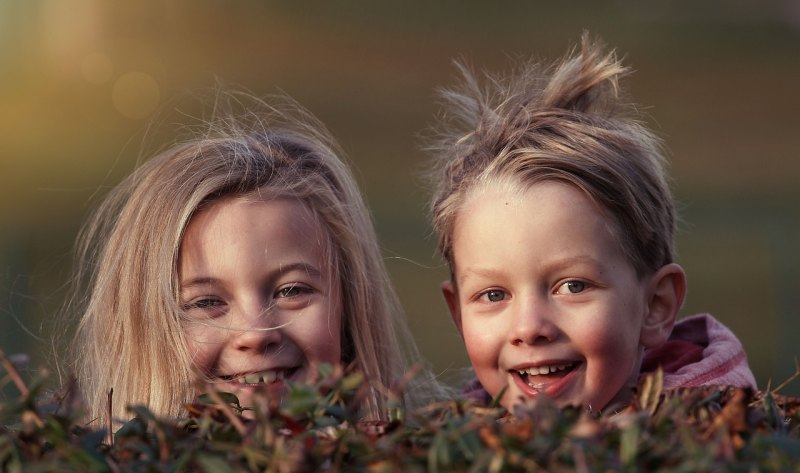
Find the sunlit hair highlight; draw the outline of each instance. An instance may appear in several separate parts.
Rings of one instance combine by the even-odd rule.
[[[641,123],[635,105],[624,101],[618,80],[629,73],[612,52],[606,52],[600,42],[592,42],[585,33],[580,46],[549,68],[534,62],[523,63],[507,77],[487,74],[485,84],[463,64],[456,64],[462,77],[459,86],[442,92],[446,108],[431,147],[437,159],[431,175],[434,191],[431,206],[433,226],[438,236],[438,248],[453,269],[455,264],[453,252],[453,232],[460,210],[472,193],[486,186],[515,183],[525,188],[537,182],[555,180],[574,185],[585,193],[611,221],[610,226],[622,249],[641,278],[674,260],[673,238],[675,222],[675,211],[664,168],[665,161],[659,140]]]

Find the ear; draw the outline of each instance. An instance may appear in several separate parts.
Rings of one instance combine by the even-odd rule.
[[[685,273],[681,266],[673,263],[664,266],[650,277],[647,295],[647,305],[640,335],[640,344],[647,348],[657,347],[662,344],[669,338],[678,312],[683,304],[686,292],[686,278]]]
[[[463,336],[460,308],[458,297],[458,291],[456,286],[453,281],[448,279],[441,284],[442,293],[446,302],[452,318],[459,332]]]

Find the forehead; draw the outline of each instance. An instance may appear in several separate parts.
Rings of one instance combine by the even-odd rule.
[[[542,260],[546,257],[576,257],[582,252],[598,258],[606,254],[620,255],[622,251],[617,239],[613,222],[601,208],[576,186],[555,180],[547,180],[524,186],[516,184],[487,185],[474,189],[465,200],[453,227],[453,264],[462,269],[467,265],[496,256],[501,258],[506,252],[524,250],[527,255],[535,255],[537,260]]]
[[[181,266],[185,266],[188,258],[203,260],[236,257],[248,253],[262,252],[266,256],[274,257],[302,252],[308,253],[316,259],[322,259],[328,238],[325,227],[314,213],[300,201],[292,199],[262,199],[246,197],[225,197],[212,202],[196,213],[189,221],[180,246],[180,254]]]
[[[547,178],[529,182],[525,182],[515,177],[501,177],[489,179],[480,183],[468,191],[458,212],[456,220],[456,225],[461,217],[467,215],[484,205],[494,205],[501,201],[503,206],[513,206],[525,211],[535,213],[552,206],[562,206],[564,211],[572,210],[590,214],[604,223],[612,232],[616,233],[614,222],[608,211],[587,192],[577,185],[563,179]]]
[[[541,223],[556,223],[565,213],[570,215],[569,220],[585,220],[608,228],[610,223],[606,212],[582,190],[575,185],[557,180],[544,180],[529,184],[522,183],[512,180],[502,180],[483,184],[476,187],[467,194],[459,211],[455,224],[456,233],[458,233],[458,228],[475,217],[491,218],[495,217],[499,218],[508,211],[518,212],[515,227],[523,225],[532,218],[543,219]]]
[[[324,230],[315,213],[310,210],[303,202],[297,199],[260,197],[256,195],[245,195],[219,198],[204,205],[192,216],[186,229],[193,229],[205,226],[227,226],[246,225],[251,227],[268,229],[278,232],[282,230],[289,231],[306,230],[313,229],[319,231]]]

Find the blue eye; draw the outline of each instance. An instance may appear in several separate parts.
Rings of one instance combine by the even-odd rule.
[[[481,298],[485,298],[488,302],[499,302],[506,299],[507,295],[505,291],[496,289],[486,291],[481,294]]]
[[[579,280],[570,280],[565,282],[558,287],[555,292],[558,294],[577,294],[582,292],[587,289],[587,283]]]

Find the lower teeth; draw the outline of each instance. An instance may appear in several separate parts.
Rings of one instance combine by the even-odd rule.
[[[539,392],[543,391],[546,386],[544,383],[534,383],[528,382],[527,385],[535,390]]]

